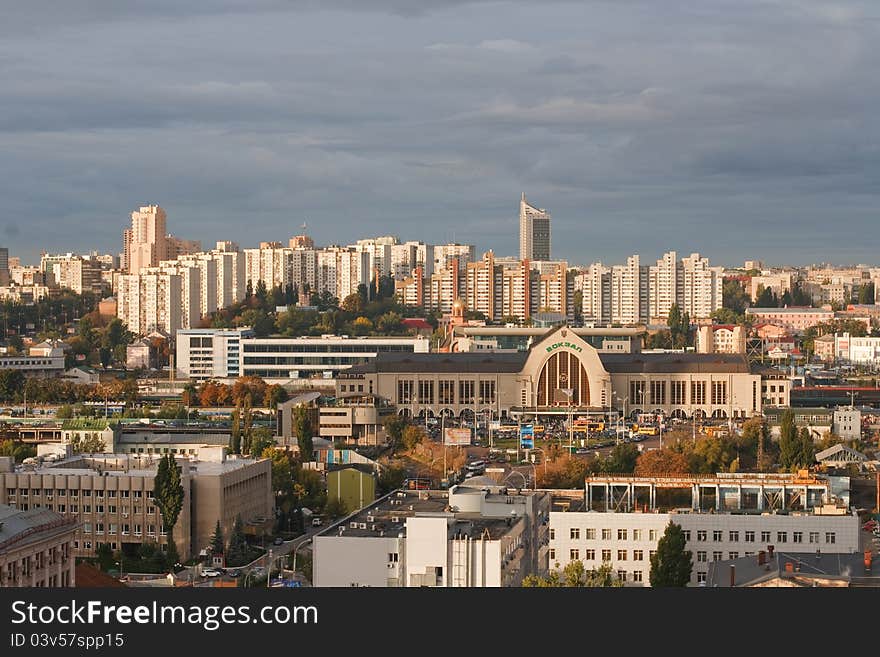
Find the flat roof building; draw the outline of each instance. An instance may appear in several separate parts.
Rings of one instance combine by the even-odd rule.
[[[445,491],[396,491],[324,530],[314,538],[314,586],[369,586],[392,587],[426,586],[449,587],[486,587],[519,586],[524,576],[534,571],[546,531],[546,521],[549,511],[549,495],[542,491],[521,493],[499,486],[487,478],[475,478],[464,485]]]
[[[0,503],[0,587],[74,587],[75,575],[72,545],[77,526],[77,521],[45,508],[23,510]]]
[[[563,569],[570,561],[581,560],[588,570],[607,562],[625,585],[644,586],[649,585],[650,559],[669,522],[681,525],[693,565],[690,585],[700,585],[707,581],[710,563],[757,554],[760,550],[818,550],[823,554],[849,554],[859,549],[859,517],[848,509],[848,477],[817,477],[809,474],[720,474],[707,476],[643,477],[608,475],[589,477],[586,481],[586,503],[584,511],[551,512],[548,563],[549,569]]]
[[[78,524],[72,547],[74,556],[92,557],[101,543],[109,543],[114,550],[149,542],[165,547],[167,539],[161,516],[153,500],[153,491],[159,455],[107,454],[73,455],[67,445],[57,445],[60,459],[33,466],[19,466],[0,473],[0,504],[7,504],[24,511],[43,507],[72,519]],[[270,517],[273,509],[270,459],[226,457],[222,447],[202,446],[195,455],[175,459],[181,470],[181,481],[184,491],[183,507],[173,533],[180,557],[187,558],[209,544],[216,522],[220,520],[224,533],[228,536],[237,515],[241,514],[243,520]]]
[[[568,413],[610,415],[612,410],[631,416],[649,412],[683,419],[695,416],[706,418],[744,418],[762,414],[761,374],[753,373],[745,354],[645,353],[634,351],[602,351],[577,332],[565,326],[550,330],[533,341],[528,351],[449,353],[383,353],[367,363],[340,372],[336,384],[337,398],[361,393],[378,396],[397,406],[399,414],[418,416],[453,416],[472,421],[476,413],[501,418],[564,416]],[[572,394],[563,401],[557,393],[567,390]]]

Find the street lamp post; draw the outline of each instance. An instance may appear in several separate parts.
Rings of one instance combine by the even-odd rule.
[[[534,450],[539,451],[542,453],[542,457],[544,468],[544,474],[546,480],[547,458],[547,454],[544,449],[539,447],[535,447]]]

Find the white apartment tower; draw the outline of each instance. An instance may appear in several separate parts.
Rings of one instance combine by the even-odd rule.
[[[435,245],[433,248],[433,272],[448,268],[453,260],[456,260],[458,268],[461,274],[464,274],[468,263],[475,261],[475,245],[452,243],[443,245]]]
[[[391,276],[397,281],[401,281],[411,276],[413,271],[418,267],[422,267],[423,275],[428,277],[433,273],[434,259],[434,247],[421,242],[411,241],[401,244],[391,245]]]
[[[692,319],[711,317],[712,313],[722,307],[723,267],[710,267],[708,258],[703,258],[698,253],[694,253],[681,260],[683,275],[683,290],[682,301],[678,304],[683,312],[687,312]]]
[[[629,324],[644,323],[648,321],[649,305],[648,275],[647,268],[640,265],[640,258],[637,254],[628,258],[625,265],[616,265],[611,268],[611,291],[610,298],[611,306],[610,319],[612,323]]]
[[[551,260],[551,243],[550,212],[537,208],[529,204],[526,199],[525,193],[521,195],[520,210],[520,260]]]
[[[126,248],[125,257],[129,273],[136,274],[144,268],[157,266],[161,261],[167,259],[166,212],[158,205],[142,206],[136,211],[131,213],[131,227],[128,231],[124,232],[123,241]]]
[[[579,276],[582,293],[582,314],[584,322],[603,326],[611,323],[611,269],[599,263],[592,263],[588,270]]]
[[[683,271],[677,259],[676,251],[671,251],[664,254],[657,263],[649,268],[650,306],[650,317],[652,321],[659,323],[665,321],[673,304],[679,304],[683,295]]]

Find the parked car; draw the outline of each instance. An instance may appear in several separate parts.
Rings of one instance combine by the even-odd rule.
[[[217,577],[221,575],[220,571],[216,569],[212,568],[207,568],[202,570],[202,575],[206,577]]]
[[[236,578],[240,576],[240,571],[237,569],[231,569],[226,571],[226,573],[229,577]]]
[[[280,537],[276,537],[273,542],[274,545],[282,545],[284,542],[283,538]]]

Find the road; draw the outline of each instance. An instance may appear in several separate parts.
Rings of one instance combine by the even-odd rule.
[[[270,556],[273,563],[273,569],[277,569],[282,557],[286,556],[309,541],[317,533],[325,527],[314,527],[308,526],[304,534],[278,545],[270,544],[266,546],[267,552],[245,567],[232,567],[225,569],[239,571],[239,577],[231,577],[226,574],[214,578],[197,575],[198,566],[187,568],[177,573],[177,577],[182,580],[191,581],[193,586],[207,586],[211,580],[219,580],[231,582],[243,577],[248,577],[252,580],[267,568]],[[299,548],[299,555],[304,551]]]

